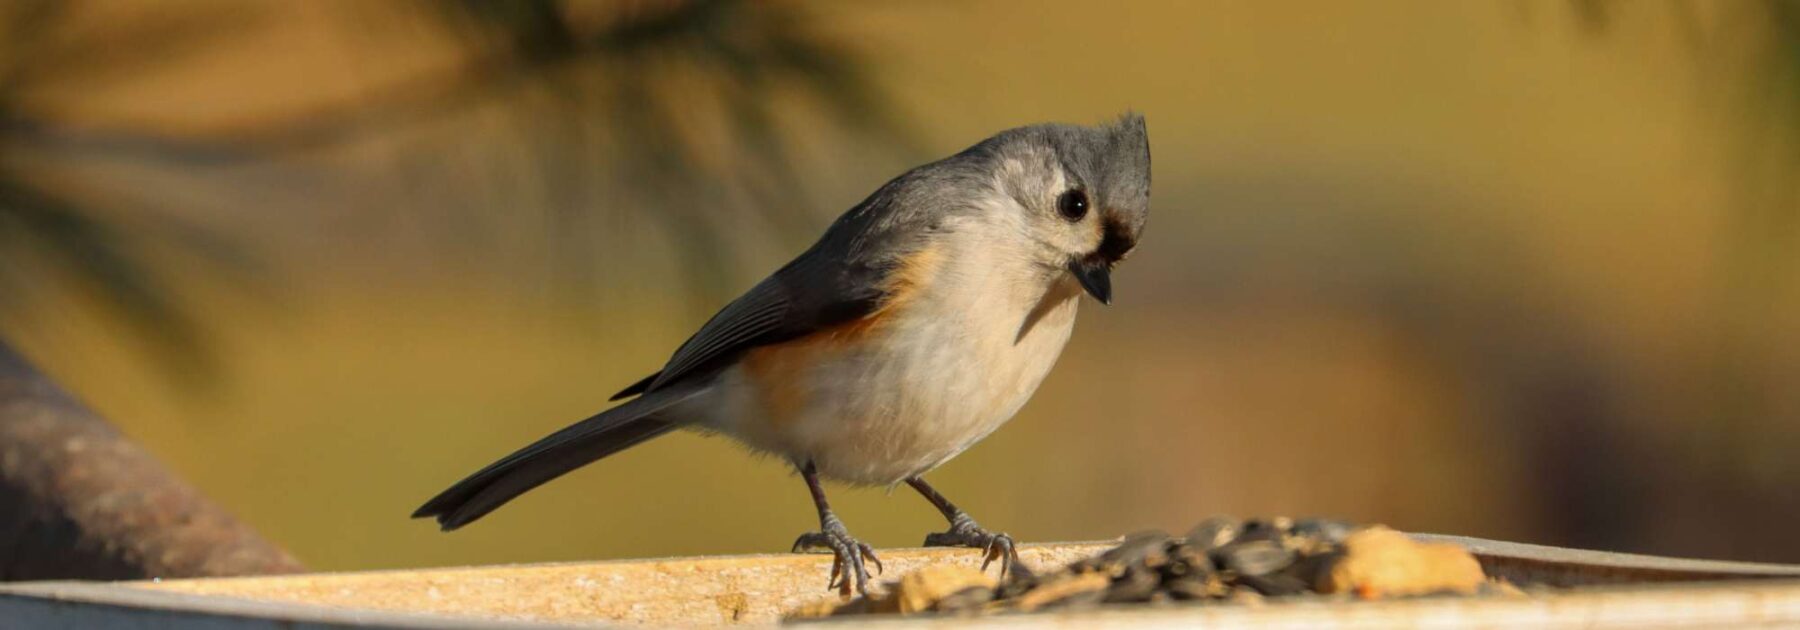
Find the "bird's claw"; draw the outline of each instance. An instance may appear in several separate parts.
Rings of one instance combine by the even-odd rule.
[[[873,562],[878,574],[884,572],[884,567],[871,546],[850,536],[841,523],[833,519],[825,524],[820,531],[807,532],[796,539],[792,549],[796,553],[813,550],[828,550],[835,556],[827,588],[835,588],[848,597],[853,592],[867,596],[867,587],[870,577],[865,562]]]
[[[1008,534],[991,532],[981,527],[972,519],[965,515],[953,521],[949,530],[928,534],[923,545],[930,547],[964,547],[984,550],[984,559],[980,569],[984,571],[998,559],[1000,566],[1000,577],[1003,581],[1008,574],[1027,570],[1019,561],[1014,539]]]

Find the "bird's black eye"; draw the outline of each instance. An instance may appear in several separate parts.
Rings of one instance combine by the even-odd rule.
[[[1064,218],[1072,222],[1080,220],[1085,217],[1089,208],[1088,198],[1084,191],[1077,189],[1071,189],[1061,194],[1057,200],[1057,209]]]

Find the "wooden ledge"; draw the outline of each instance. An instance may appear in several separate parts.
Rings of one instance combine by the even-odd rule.
[[[142,628],[203,626],[220,629],[314,627],[400,628],[555,627],[624,624],[666,626],[775,623],[788,611],[837,596],[823,588],[831,559],[825,555],[772,554],[142,582],[98,583],[53,582],[0,585],[0,620],[22,622],[25,627]],[[1436,598],[1374,602],[1350,602],[1310,599],[1256,606],[1119,607],[1036,615],[1007,615],[973,618],[854,619],[859,623],[968,627],[1032,626],[1095,627],[1383,627],[1415,625],[1597,627],[1686,627],[1800,623],[1800,567],[1676,560],[1440,537],[1469,546],[1489,567],[1557,576],[1553,582],[1615,584],[1522,597]],[[935,564],[979,565],[980,553],[961,549],[894,549],[881,551],[890,578]],[[1022,545],[1021,558],[1033,567],[1056,567],[1109,547],[1107,542]],[[1651,584],[1648,580],[1720,578],[1725,581]]]

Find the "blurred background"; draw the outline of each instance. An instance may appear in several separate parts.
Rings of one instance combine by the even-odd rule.
[[[803,485],[782,463],[750,456],[726,440],[675,434],[566,476],[454,535],[405,517],[417,504],[488,461],[604,406],[606,397],[657,367],[716,308],[806,246],[833,217],[905,167],[954,152],[1004,128],[1041,121],[1102,122],[1130,108],[1147,115],[1155,159],[1152,219],[1141,248],[1117,273],[1115,306],[1089,305],[1060,364],[1015,421],[929,478],[985,524],[1029,541],[1095,539],[1147,528],[1183,529],[1207,515],[1324,515],[1427,531],[1665,554],[1800,562],[1800,555],[1800,176],[1800,2],[1777,0],[1258,2],[386,2],[14,2],[0,9],[0,337],[199,489],[316,570],[781,551],[816,521]],[[910,491],[834,489],[832,499],[852,531],[878,546],[913,546],[942,521]]]

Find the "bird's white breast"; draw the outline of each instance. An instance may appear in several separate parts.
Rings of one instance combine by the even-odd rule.
[[[799,461],[813,461],[824,475],[853,483],[885,485],[924,473],[956,455],[1009,420],[1030,397],[1048,373],[1072,332],[1081,289],[1067,274],[1032,263],[1020,252],[965,238],[962,245],[942,242],[922,254],[910,294],[866,323],[753,352],[722,375],[712,393],[694,402],[703,426],[730,435],[756,449]]]

